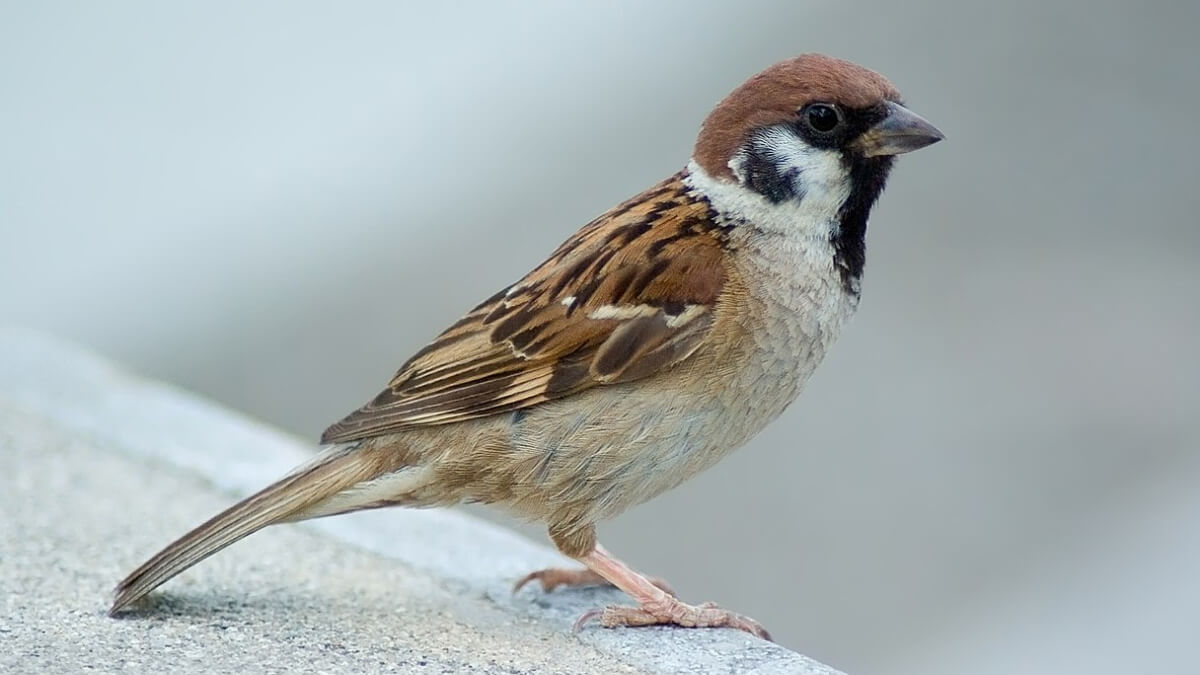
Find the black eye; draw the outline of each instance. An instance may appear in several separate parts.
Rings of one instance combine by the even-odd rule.
[[[813,103],[804,108],[803,113],[804,119],[810,128],[821,133],[829,133],[838,127],[842,120],[841,112],[833,105],[821,103]]]

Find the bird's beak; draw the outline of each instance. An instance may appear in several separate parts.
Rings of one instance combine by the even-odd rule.
[[[925,147],[943,139],[944,135],[934,126],[918,115],[898,104],[889,101],[884,103],[888,111],[886,117],[863,133],[855,143],[860,152],[867,157],[902,154]]]

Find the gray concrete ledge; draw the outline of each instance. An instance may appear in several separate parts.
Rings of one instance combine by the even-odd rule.
[[[732,630],[631,629],[570,631],[575,617],[594,606],[629,601],[614,590],[509,593],[511,581],[533,568],[569,563],[551,549],[457,511],[392,509],[269,529],[231,547],[163,586],[143,609],[119,620],[104,616],[115,580],[177,535],[306,459],[314,447],[172,387],[131,376],[77,347],[26,331],[0,328],[0,580],[5,606],[0,616],[1,672],[376,672],[584,673],[591,672],[836,674],[834,670],[791,651]]]

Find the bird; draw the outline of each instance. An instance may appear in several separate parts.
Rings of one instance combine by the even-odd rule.
[[[776,63],[745,81],[717,104],[702,123],[690,159],[681,170],[585,224],[528,274],[480,303],[405,362],[379,395],[325,430],[315,458],[180,537],[118,582],[109,614],[114,616],[184,570],[263,527],[367,509],[484,503],[544,524],[556,549],[583,566],[533,571],[515,583],[514,592],[536,580],[545,590],[607,583],[625,592],[636,604],[599,607],[578,618],[575,630],[594,620],[604,627],[661,625],[734,628],[770,639],[759,622],[711,603],[686,604],[663,582],[638,573],[597,542],[596,524],[672,489],[744,444],[792,404],[860,302],[868,215],[880,196],[896,156],[943,140],[941,131],[905,106],[897,89],[880,74],[845,60],[810,52]]]

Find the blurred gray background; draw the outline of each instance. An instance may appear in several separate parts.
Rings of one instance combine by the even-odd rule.
[[[309,438],[375,394],[399,364],[463,311],[519,276],[589,218],[683,165],[702,117],[731,87],[772,62],[805,51],[825,51],[883,71],[949,140],[902,160],[872,222],[861,311],[799,402],[778,423],[714,470],[600,528],[607,546],[644,570],[667,577],[688,600],[715,600],[760,619],[784,643],[855,674],[1192,672],[1200,603],[1200,362],[1199,173],[1200,5],[1194,2],[695,2],[331,3],[144,2],[0,4],[0,307],[5,321],[41,327]]]

